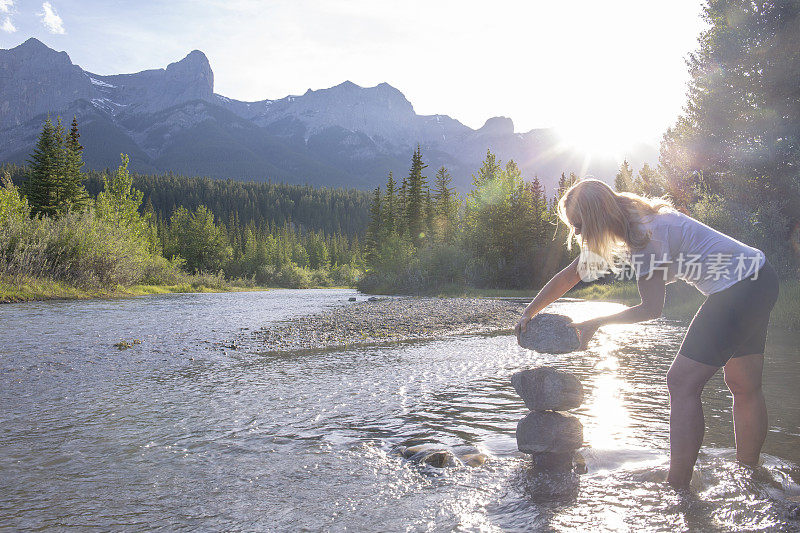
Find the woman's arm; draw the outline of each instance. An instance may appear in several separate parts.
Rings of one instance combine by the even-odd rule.
[[[515,329],[517,336],[525,330],[530,319],[538,313],[548,305],[564,295],[569,290],[575,286],[580,280],[577,267],[579,258],[576,258],[573,262],[551,278],[551,279],[539,292],[536,296],[526,308],[522,317],[517,324]]]
[[[610,324],[621,324],[641,322],[657,318],[662,314],[665,297],[665,280],[663,276],[654,275],[648,279],[644,277],[639,278],[637,284],[641,300],[641,303],[612,315],[601,317],[574,324],[578,329],[582,349],[585,349],[590,339],[599,327]]]

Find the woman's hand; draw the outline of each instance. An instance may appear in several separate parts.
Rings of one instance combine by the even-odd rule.
[[[515,333],[518,339],[522,333],[526,330],[527,326],[530,321],[532,317],[531,317],[526,314],[522,314],[524,315],[520,318],[515,327]]]
[[[601,325],[597,321],[589,320],[584,322],[573,323],[577,330],[580,343],[580,350],[584,350],[587,349],[589,341]]]

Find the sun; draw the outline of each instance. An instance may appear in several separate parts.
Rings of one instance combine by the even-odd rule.
[[[658,108],[652,104],[645,110],[634,102],[625,102],[622,94],[613,92],[613,88],[596,84],[590,97],[575,98],[562,111],[554,126],[566,150],[582,153],[585,157],[600,158],[614,158],[620,161],[638,146],[654,142],[652,122],[652,115]]]
[[[587,117],[583,120],[571,122],[556,128],[561,141],[567,149],[579,151],[587,156],[600,157],[612,157],[621,161],[634,145],[642,140],[641,136],[629,125],[613,120],[599,120],[594,117]]]

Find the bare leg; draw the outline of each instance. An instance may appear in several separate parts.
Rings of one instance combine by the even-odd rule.
[[[705,426],[701,400],[701,393],[706,383],[719,368],[697,362],[678,353],[667,374],[667,384],[670,396],[670,467],[667,481],[676,488],[682,488],[688,486],[703,438]]]
[[[733,396],[733,412],[734,430],[738,462],[753,466],[758,464],[761,448],[765,440],[768,428],[767,410],[762,390],[762,384],[763,354],[754,354],[730,359],[724,368],[725,381]]]

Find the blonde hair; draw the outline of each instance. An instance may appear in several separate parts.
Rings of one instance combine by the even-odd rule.
[[[573,185],[563,194],[558,203],[558,217],[570,228],[566,243],[569,250],[574,239],[582,249],[582,257],[579,261],[579,267],[592,272],[594,278],[608,270],[618,272],[617,262],[633,250],[641,249],[649,242],[650,236],[641,225],[647,219],[661,212],[673,209],[671,202],[663,197],[649,198],[627,192],[617,193],[605,182],[595,179],[583,179]],[[590,256],[594,257],[601,264],[587,265]],[[575,228],[580,228],[579,235]]]

